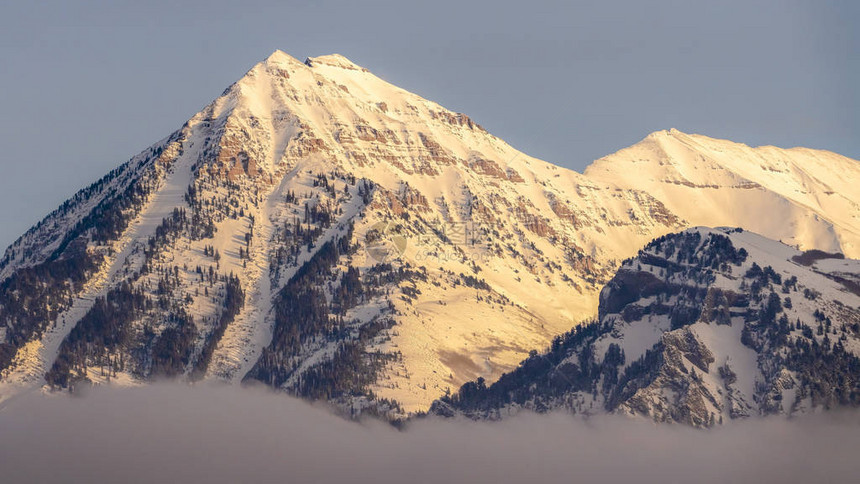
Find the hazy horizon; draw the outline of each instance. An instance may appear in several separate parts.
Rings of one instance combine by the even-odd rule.
[[[857,79],[858,72],[856,23],[860,6],[849,2],[732,2],[706,6],[675,2],[568,3],[454,2],[420,6],[381,1],[358,4],[338,1],[268,2],[187,2],[179,6],[158,2],[89,2],[6,5],[0,18],[0,93],[4,108],[0,117],[4,177],[0,178],[0,246],[5,247],[68,197],[177,128],[256,63],[278,48],[298,58],[339,52],[392,83],[469,116],[518,149],[549,162],[580,171],[594,159],[633,144],[651,132],[671,128],[755,145],[798,146],[830,150],[857,159],[860,155]]]

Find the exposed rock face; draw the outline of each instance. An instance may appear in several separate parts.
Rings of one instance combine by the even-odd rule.
[[[655,379],[638,390],[624,402],[619,405],[620,410],[636,414],[649,415],[655,420],[661,422],[678,422],[696,426],[712,426],[710,408],[719,406],[718,400],[722,396],[712,394],[711,389],[700,379],[698,371],[707,375],[714,360],[713,353],[687,328],[665,333],[659,347],[661,364]]]

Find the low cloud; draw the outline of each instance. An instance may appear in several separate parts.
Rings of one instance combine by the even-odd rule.
[[[560,482],[636,483],[663,482],[852,482],[860,469],[856,455],[860,448],[860,412],[845,412],[794,419],[750,419],[707,432],[619,417],[596,418],[586,421],[566,415],[524,415],[494,424],[430,419],[413,423],[403,432],[378,422],[354,423],[334,416],[328,411],[289,397],[256,389],[159,384],[140,388],[95,390],[82,397],[21,395],[0,407],[0,482],[201,482],[404,483],[447,482],[487,483]]]

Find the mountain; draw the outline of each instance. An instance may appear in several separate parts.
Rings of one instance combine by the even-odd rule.
[[[331,401],[351,411],[401,414],[424,410],[439,396],[479,377],[492,381],[513,368],[534,348],[541,348],[598,310],[597,294],[620,264],[653,238],[699,224],[739,225],[800,246],[857,254],[858,194],[847,187],[860,177],[860,163],[831,153],[798,149],[756,148],[672,131],[655,133],[633,147],[598,161],[584,175],[529,157],[494,136],[470,119],[387,83],[338,54],[300,61],[276,50],[176,131],[75,195],[11,245],[0,262],[0,398],[32,385],[69,389],[87,383],[135,384],[162,377],[261,383],[306,397]],[[780,224],[773,213],[793,222]]]
[[[640,143],[596,161],[586,169],[585,175],[592,179],[612,183],[622,188],[643,190],[663,202],[671,212],[686,220],[695,220],[698,225],[755,227],[757,231],[771,238],[794,245],[844,253],[847,257],[860,258],[860,209],[856,195],[860,180],[856,161],[831,152],[801,148],[783,149],[769,146],[755,148],[744,145],[671,130],[653,133]]]
[[[675,422],[705,427],[755,415],[793,415],[818,409],[860,405],[860,261],[817,250],[804,252],[741,229],[712,229],[699,227],[657,238],[624,264],[601,292],[598,318],[555,339],[548,353],[530,355],[519,367],[489,386],[483,381],[472,382],[434,404],[430,412],[450,416],[462,414],[479,419],[498,419],[525,409],[541,412],[562,409],[576,413],[595,414],[607,412],[646,416],[658,422]]]

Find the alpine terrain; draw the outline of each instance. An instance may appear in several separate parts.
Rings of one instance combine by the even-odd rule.
[[[468,118],[392,85],[337,54],[299,61],[277,50],[177,130],[69,199],[11,245],[0,261],[0,400],[28,387],[71,390],[86,384],[134,385],[165,377],[196,381],[258,382],[303,397],[330,401],[351,414],[370,412],[396,417],[427,410],[442,395],[434,410],[498,416],[516,406],[564,406],[578,410],[602,408],[703,425],[735,415],[798,410],[856,399],[857,264],[847,259],[820,259],[797,252],[814,249],[860,258],[860,163],[830,152],[744,145],[671,130],[653,133],[638,144],[597,161],[582,174],[528,157]],[[758,233],[702,229],[694,226],[732,226]],[[552,346],[551,354],[528,358],[530,351]],[[824,369],[808,362],[818,357],[834,360]],[[484,386],[510,371],[499,386]],[[828,387],[813,383],[827,376]],[[577,326],[597,314],[597,322]]]
[[[432,412],[447,416],[463,414],[473,418],[499,419],[525,409],[540,412],[559,409],[586,414],[609,412],[647,416],[659,422],[676,422],[705,427],[755,415],[794,415],[818,409],[860,405],[860,262],[818,250],[804,252],[740,229],[712,229],[699,227],[657,238],[631,259],[626,260],[601,292],[598,318],[556,338],[545,354],[532,353],[519,367],[489,386],[482,380],[465,384],[458,392],[435,403]]]

